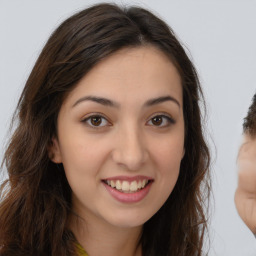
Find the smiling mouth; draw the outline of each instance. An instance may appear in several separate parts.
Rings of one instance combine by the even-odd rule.
[[[144,179],[137,181],[136,180],[129,182],[130,181],[114,180],[103,180],[103,182],[112,188],[124,193],[134,193],[139,191],[146,187],[150,182],[151,184],[152,180]]]

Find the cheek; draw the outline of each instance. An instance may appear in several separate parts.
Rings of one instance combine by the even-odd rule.
[[[180,164],[184,154],[184,143],[183,136],[179,136],[181,137],[173,137],[168,140],[164,140],[166,141],[158,144],[158,147],[156,147],[154,153],[155,161],[158,167],[158,170],[157,175],[161,176],[161,180],[162,186],[166,189],[166,193],[170,193],[175,185],[179,175],[180,169]]]
[[[162,166],[166,168],[163,169],[171,169],[176,167],[179,166],[184,154],[184,137],[182,133],[180,136],[172,136],[164,140],[157,143],[155,143],[154,152],[155,158],[157,158],[157,162]]]
[[[166,140],[158,143],[154,148],[154,165],[156,172],[156,180],[154,193],[154,197],[151,202],[154,207],[155,212],[159,210],[163,205],[166,201],[172,192],[176,184],[180,171],[180,165],[183,155],[183,138],[181,135],[180,139],[175,140],[174,138],[170,138],[170,140]]]
[[[176,156],[173,154],[174,155],[170,155],[166,156],[166,158],[161,160],[161,163],[160,174],[162,177],[162,184],[163,188],[165,188],[168,194],[167,197],[171,193],[177,181],[180,171],[180,164],[181,160],[180,156]]]
[[[65,140],[62,140],[61,150],[62,160],[67,179],[71,187],[75,187],[79,188],[84,186],[89,187],[95,182],[100,182],[100,169],[106,160],[108,156],[109,149],[109,145],[101,141],[101,143],[97,143],[92,137],[86,137],[78,136],[78,140],[75,136],[72,138],[65,137]]]
[[[90,136],[86,134],[79,132],[81,133],[72,134],[72,136],[67,136],[62,139],[61,150],[61,154],[63,159],[63,163],[68,162],[72,165],[81,165],[84,167],[88,165],[95,164],[102,160],[106,154],[108,149],[108,145],[98,138],[94,140],[94,136]]]
[[[100,168],[105,155],[103,148],[100,148],[96,145],[87,141],[87,143],[77,142],[76,144],[74,140],[70,143],[65,145],[65,149],[62,153],[64,170],[69,184],[73,192],[73,195],[86,203],[87,199],[83,196],[88,194],[90,199],[92,193],[94,192],[97,187],[100,183]]]

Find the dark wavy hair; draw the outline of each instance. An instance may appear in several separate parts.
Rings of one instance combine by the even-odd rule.
[[[67,227],[68,217],[72,214],[71,207],[71,190],[64,173],[62,165],[58,165],[51,162],[48,156],[48,149],[52,139],[56,134],[56,127],[57,117],[64,98],[77,84],[98,62],[123,48],[151,45],[161,50],[172,62],[176,67],[182,80],[183,100],[183,108],[185,124],[185,155],[181,162],[180,173],[176,186],[166,202],[156,214],[144,224],[140,242],[144,256],[184,256],[203,255],[203,243],[207,229],[207,210],[210,187],[209,169],[210,155],[203,133],[202,124],[202,116],[199,105],[204,104],[204,100],[196,71],[192,63],[171,29],[167,24],[150,12],[139,7],[132,7],[122,8],[112,4],[98,4],[79,12],[66,20],[53,32],[41,53],[27,81],[18,103],[16,114],[17,126],[6,151],[3,163],[6,167],[10,178],[4,182],[1,187],[0,218],[0,256],[43,255],[58,255],[67,256],[76,255],[75,246],[75,238]]]
[[[244,119],[243,128],[244,133],[248,133],[250,136],[255,137],[256,135],[256,93],[253,97],[251,104],[248,111],[247,115]]]

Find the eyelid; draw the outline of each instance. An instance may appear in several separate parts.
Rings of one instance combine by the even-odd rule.
[[[86,124],[89,127],[94,129],[98,129],[113,125],[110,121],[105,115],[101,113],[95,112],[96,113],[92,113],[88,114],[82,118],[81,122]],[[160,113],[156,113],[152,114],[146,123],[146,125],[154,126],[160,128],[164,128],[176,123],[176,122],[173,117],[169,114],[164,112],[158,112]],[[101,125],[97,126],[92,125],[87,122],[93,117],[99,117],[105,120],[106,120],[107,124],[102,126]],[[162,117],[162,118],[167,120],[168,122],[168,124],[166,125],[162,125],[162,124],[158,126],[153,124],[148,124],[154,117]]]
[[[168,125],[164,125],[164,126],[161,125],[157,126],[152,124],[152,125],[149,126],[153,126],[161,128],[167,127],[176,123],[176,122],[173,117],[169,114],[162,112],[158,113],[155,113],[152,115],[151,116],[146,123],[148,124],[148,122],[149,122],[155,117],[161,117],[167,119],[167,120],[169,123]]]
[[[107,126],[111,126],[112,125],[108,118],[103,114],[101,113],[97,113],[97,112],[95,113],[91,113],[87,115],[82,118],[81,122],[86,124],[89,127],[94,129],[98,129],[103,128]],[[88,121],[93,117],[99,117],[107,121],[108,124],[107,125],[99,126],[94,126],[89,124]]]

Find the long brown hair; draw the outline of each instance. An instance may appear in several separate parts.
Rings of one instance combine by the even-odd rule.
[[[57,165],[50,161],[47,150],[51,142],[52,137],[56,135],[56,127],[57,117],[64,98],[88,71],[104,58],[125,47],[138,47],[149,44],[155,46],[166,54],[177,68],[182,79],[183,95],[183,108],[185,124],[185,155],[181,163],[180,173],[176,186],[166,202],[154,216],[144,224],[141,240],[143,256],[169,255],[182,256],[203,255],[203,243],[207,226],[207,218],[205,213],[209,194],[209,166],[210,156],[203,134],[200,108],[198,103],[204,102],[201,89],[195,68],[171,29],[160,19],[148,11],[138,7],[121,8],[112,4],[99,4],[84,10],[74,15],[62,23],[51,36],[42,51],[26,83],[17,107],[17,126],[5,155],[4,162],[8,170],[9,178],[1,187],[0,220],[0,254],[5,256],[14,255],[75,255],[75,238],[67,228],[67,221],[71,211],[71,190],[67,181],[61,164]]]

